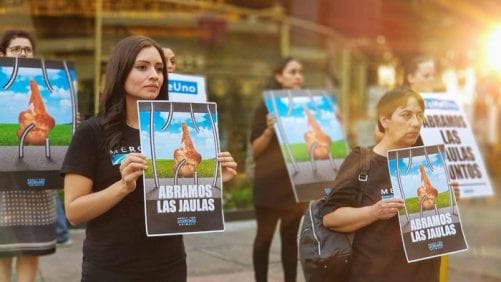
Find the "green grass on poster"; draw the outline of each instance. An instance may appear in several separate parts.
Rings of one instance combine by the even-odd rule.
[[[310,161],[310,156],[308,153],[307,148],[305,143],[300,144],[290,144],[289,147],[294,158],[296,162],[301,162]],[[345,158],[347,154],[347,151],[344,140],[337,140],[339,141],[332,142],[330,147],[330,151],[334,159]],[[282,152],[284,156],[286,162],[291,162],[285,146],[282,145]]]
[[[173,167],[175,162],[173,160],[157,159],[156,166],[157,172],[159,178],[174,178],[174,171]],[[207,160],[202,160],[200,164],[198,165],[197,169],[197,173],[198,177],[213,177],[214,171],[215,159],[211,159]],[[147,160],[147,164],[148,168],[145,172],[145,178],[153,178],[153,166],[151,160]]]
[[[418,197],[414,197],[412,198],[407,198],[405,202],[407,207],[408,213],[419,213]],[[449,207],[449,199],[450,195],[448,191],[440,193],[439,192],[436,203],[437,204],[437,208]],[[404,208],[400,210],[400,215],[406,214],[405,213]]]
[[[72,124],[62,124],[60,125],[55,125],[53,129],[49,133],[50,145],[69,145],[72,135]],[[19,124],[0,124],[0,146],[16,146],[19,144],[19,140],[17,134],[19,128]]]

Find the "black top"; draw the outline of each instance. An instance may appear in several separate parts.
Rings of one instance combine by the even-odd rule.
[[[152,237],[147,237],[145,232],[143,180],[141,176],[137,181],[137,188],[105,213],[89,221],[86,227],[86,236],[83,247],[83,259],[104,268],[115,269],[128,272],[138,272],[158,270],[168,268],[170,264],[185,258],[185,252],[182,236]],[[103,129],[100,125],[97,118],[94,117],[81,123],[76,131],[68,150],[61,170],[62,174],[73,173],[87,177],[93,181],[92,192],[100,191],[111,185],[120,179],[119,164],[112,164],[112,159],[128,153],[140,151],[139,130],[128,127],[125,129],[123,146],[114,152],[108,151],[105,147]]]
[[[411,263],[407,263],[404,250],[397,216],[387,220],[379,220],[356,231],[355,239],[353,245],[353,261],[350,282],[358,281],[385,282],[416,281],[439,282],[439,274],[440,258],[435,258]],[[331,194],[322,212],[326,214],[340,207],[356,206],[356,198],[359,187],[358,175],[360,170],[361,149],[357,147],[347,157],[341,166],[334,185],[336,190]],[[370,206],[381,200],[381,195],[385,190],[390,191],[391,183],[388,171],[387,158],[374,153],[371,147],[370,153],[371,161],[366,188],[363,195],[361,206]]]
[[[274,133],[268,146],[264,152],[254,159],[255,163],[254,190],[253,196],[255,206],[261,206],[288,209],[304,209],[307,204],[297,204],[294,197],[293,190],[284,161],[277,137]],[[261,101],[255,111],[251,131],[250,141],[251,143],[261,135],[267,127],[266,120],[267,110],[264,101]]]

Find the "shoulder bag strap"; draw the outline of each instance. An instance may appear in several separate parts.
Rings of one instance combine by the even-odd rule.
[[[370,168],[370,152],[368,148],[366,147],[360,147],[361,151],[360,164],[360,172],[358,176],[359,186],[359,192],[357,198],[357,206],[360,206],[362,199],[363,194],[366,188],[367,183],[368,179],[368,172]]]

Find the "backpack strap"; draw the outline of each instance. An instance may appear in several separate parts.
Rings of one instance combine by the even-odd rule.
[[[362,199],[363,194],[366,189],[368,178],[368,172],[370,168],[370,152],[368,148],[366,147],[360,147],[361,152],[360,163],[360,172],[358,176],[359,186],[359,192],[357,196],[357,206],[360,206]]]

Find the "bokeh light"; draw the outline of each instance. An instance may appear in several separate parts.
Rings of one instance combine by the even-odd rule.
[[[491,67],[497,71],[501,71],[501,26],[497,26],[493,31],[489,37],[487,38],[486,47],[486,64],[490,67]]]

